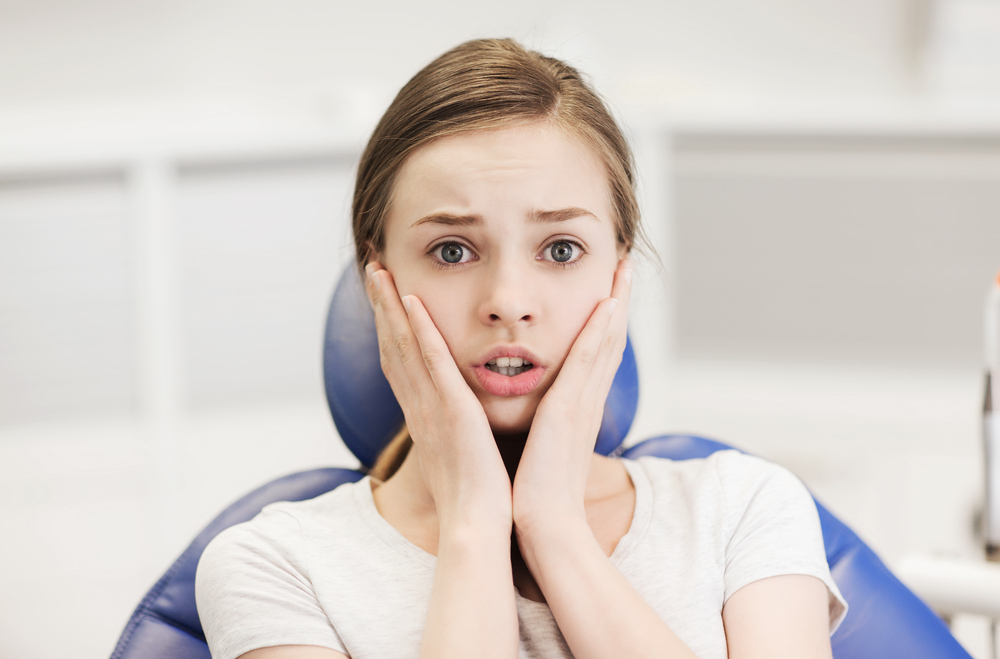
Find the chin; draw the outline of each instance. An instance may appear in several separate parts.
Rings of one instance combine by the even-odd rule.
[[[538,404],[534,401],[506,400],[494,404],[488,403],[483,405],[492,431],[497,435],[519,434],[528,433]]]

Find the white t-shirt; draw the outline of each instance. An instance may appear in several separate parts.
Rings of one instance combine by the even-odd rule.
[[[316,645],[336,649],[356,659],[418,657],[437,558],[414,545],[377,513],[368,477],[308,501],[272,503],[251,521],[226,529],[209,544],[199,564],[196,581],[197,606],[213,658],[230,659],[256,648],[290,644]],[[681,461],[644,457],[636,461],[622,460],[637,492],[633,520],[610,558],[635,589],[690,649],[701,659],[726,659],[727,649],[721,614],[724,603],[738,588],[760,579],[787,573],[817,576],[828,586],[831,634],[846,614],[846,604],[829,574],[816,507],[802,483],[785,469],[729,449],[704,458]],[[572,656],[547,606],[516,595],[522,659]]]

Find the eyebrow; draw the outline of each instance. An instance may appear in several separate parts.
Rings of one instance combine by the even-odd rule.
[[[570,207],[562,209],[550,211],[536,211],[532,213],[531,221],[538,223],[556,223],[566,221],[587,215],[596,220],[597,216],[587,210],[577,207]]]
[[[432,223],[453,226],[476,226],[484,224],[481,216],[477,215],[471,215],[459,216],[446,213],[435,213],[424,217],[412,224],[410,228],[414,228],[426,223]]]
[[[534,223],[548,224],[566,221],[583,216],[589,216],[595,219],[599,219],[593,213],[578,207],[571,207],[562,209],[549,211],[536,210],[531,213],[529,220]],[[424,217],[412,224],[411,229],[426,223],[432,223],[453,226],[480,226],[484,222],[481,215],[455,215],[447,213],[435,213]]]

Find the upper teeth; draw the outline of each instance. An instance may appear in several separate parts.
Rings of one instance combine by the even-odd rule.
[[[530,365],[530,362],[528,362],[522,358],[518,357],[498,357],[487,362],[488,365],[493,365],[499,367],[520,367],[526,365]]]

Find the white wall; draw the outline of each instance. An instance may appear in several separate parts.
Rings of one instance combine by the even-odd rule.
[[[611,4],[600,2],[513,2],[491,5],[440,0],[418,3],[212,1],[160,3],[117,0],[20,2],[5,0],[0,6],[0,96],[5,104],[42,101],[55,102],[95,96],[242,90],[266,92],[304,86],[336,90],[346,84],[400,86],[415,66],[462,40],[480,36],[509,35],[564,55],[586,54],[591,73],[614,72],[601,83],[615,88],[652,76],[700,88],[723,85],[830,88],[877,91],[900,89],[912,66],[911,26],[915,3],[898,0],[813,0],[804,3],[781,0],[633,1]]]
[[[571,60],[593,76],[630,128],[640,162],[645,216],[667,271],[643,264],[633,306],[632,331],[639,356],[644,390],[632,440],[670,430],[714,435],[789,466],[890,562],[914,551],[976,554],[971,522],[978,499],[979,300],[1000,259],[996,198],[1000,134],[991,50],[967,51],[990,22],[981,0],[721,0],[608,3],[512,2],[482,8],[464,3],[231,2],[0,2],[0,527],[10,540],[0,546],[0,657],[106,656],[138,599],[200,528],[231,500],[272,477],[313,466],[354,464],[334,432],[321,390],[319,350],[326,300],[351,248],[346,223],[353,158],[391,95],[421,64],[462,39],[506,34]]]

